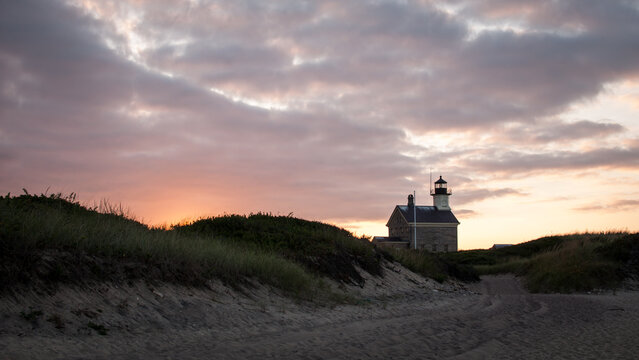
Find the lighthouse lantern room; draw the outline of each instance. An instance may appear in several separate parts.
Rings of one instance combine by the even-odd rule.
[[[447,182],[440,176],[438,180],[434,184],[434,191],[431,191],[431,196],[433,196],[433,205],[439,210],[451,210],[449,203],[449,196],[453,194],[447,187]]]

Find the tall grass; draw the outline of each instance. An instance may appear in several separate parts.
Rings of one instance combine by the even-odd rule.
[[[490,265],[475,265],[474,267],[479,275],[487,275],[505,273],[511,273],[520,275],[525,273],[526,270],[530,263],[530,259],[526,258],[513,257],[501,262]]]
[[[607,288],[616,286],[622,279],[619,266],[616,262],[599,256],[596,250],[602,243],[597,239],[583,238],[585,239],[575,239],[566,242],[554,250],[541,253],[531,258],[528,267],[525,272],[525,282],[528,289],[534,292],[562,292],[585,291],[597,288]]]
[[[449,261],[440,255],[424,250],[399,249],[389,249],[388,251],[392,258],[414,272],[433,279],[439,282],[442,282],[452,277],[464,281],[479,281],[478,273],[470,266],[463,264],[457,264]]]
[[[514,273],[523,276],[527,288],[534,292],[563,292],[586,291],[598,288],[615,288],[626,278],[639,276],[639,234],[629,234],[625,232],[605,232],[603,233],[587,233],[545,237],[525,243],[495,250],[475,250],[448,255],[449,260],[473,265],[480,274]]]
[[[246,216],[238,215],[228,215],[198,220],[190,224],[173,226],[173,231],[183,234],[205,234],[222,238],[239,246],[277,252],[294,261],[301,263],[310,270],[329,277],[345,282],[363,283],[363,279],[352,264],[357,264],[366,271],[374,275],[382,275],[381,256],[367,239],[357,238],[347,231],[338,227],[318,222],[308,221],[287,216],[274,216],[267,214],[259,213]]]
[[[82,253],[126,261],[134,261],[163,266],[169,271],[175,271],[184,274],[178,281],[186,281],[210,278],[218,278],[231,283],[237,283],[246,278],[253,278],[295,294],[309,293],[319,285],[319,279],[306,271],[303,267],[272,252],[254,250],[221,240],[212,235],[183,233],[149,228],[143,224],[118,214],[102,214],[82,206],[69,197],[56,194],[48,196],[23,195],[18,197],[0,197],[0,251],[7,262],[22,258],[22,266],[29,266],[28,258],[39,251],[51,249],[75,253]],[[5,268],[0,273],[3,285],[16,280],[12,277],[18,269]],[[27,268],[21,270],[30,271],[34,270]]]

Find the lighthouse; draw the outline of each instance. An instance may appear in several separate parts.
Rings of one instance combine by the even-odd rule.
[[[433,205],[439,210],[446,210],[450,211],[451,209],[449,203],[449,197],[453,194],[447,187],[447,182],[443,179],[441,174],[439,178],[434,184],[434,190],[431,191],[431,196],[433,196]]]
[[[413,194],[408,195],[408,201],[402,205],[396,205],[386,225],[389,232],[388,237],[377,236],[372,240],[376,245],[388,247],[419,249],[435,252],[455,252],[458,248],[458,234],[457,230],[459,222],[451,210],[449,203],[449,196],[453,194],[447,186],[447,182],[440,176],[430,193],[433,197],[433,206],[418,205]]]

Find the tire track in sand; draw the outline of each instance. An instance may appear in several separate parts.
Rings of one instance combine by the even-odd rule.
[[[264,359],[286,358],[325,359],[335,358],[388,359],[461,359],[506,358],[535,359],[544,358],[589,359],[611,358],[632,359],[639,353],[639,297],[637,293],[593,296],[585,295],[532,294],[525,291],[517,279],[511,276],[489,276],[473,289],[480,295],[451,300],[448,304],[409,313],[373,317],[369,319],[326,324],[321,326],[299,328],[247,338],[239,338],[222,344],[200,347],[197,353],[189,353],[195,348],[191,347],[175,354],[198,356],[213,353],[229,358]]]

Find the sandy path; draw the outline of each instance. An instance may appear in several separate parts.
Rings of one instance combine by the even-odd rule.
[[[478,287],[482,296],[452,300],[450,304],[399,316],[383,317],[275,333],[253,338],[243,338],[206,347],[212,352],[239,358],[278,358],[292,356],[299,358],[349,358],[380,359],[399,358],[420,359],[457,358],[461,359],[508,358],[539,359],[552,358],[575,359],[635,359],[639,357],[639,297],[637,293],[613,295],[529,295],[512,276],[486,277]],[[176,353],[197,355],[198,350],[185,346]]]
[[[198,313],[181,327],[153,326],[127,332],[113,332],[107,336],[53,336],[49,334],[18,337],[9,335],[0,337],[0,358],[101,358],[255,359],[277,359],[288,358],[311,359],[487,359],[546,359],[636,359],[639,352],[639,292],[627,292],[605,295],[544,295],[528,294],[512,276],[492,276],[473,286],[474,294],[436,291],[424,288],[421,295],[413,295],[387,302],[377,302],[364,306],[348,306],[331,309],[306,308],[289,304],[286,311],[266,306],[262,309],[209,306],[214,317],[199,324],[193,320]],[[201,310],[194,299],[191,307]]]

